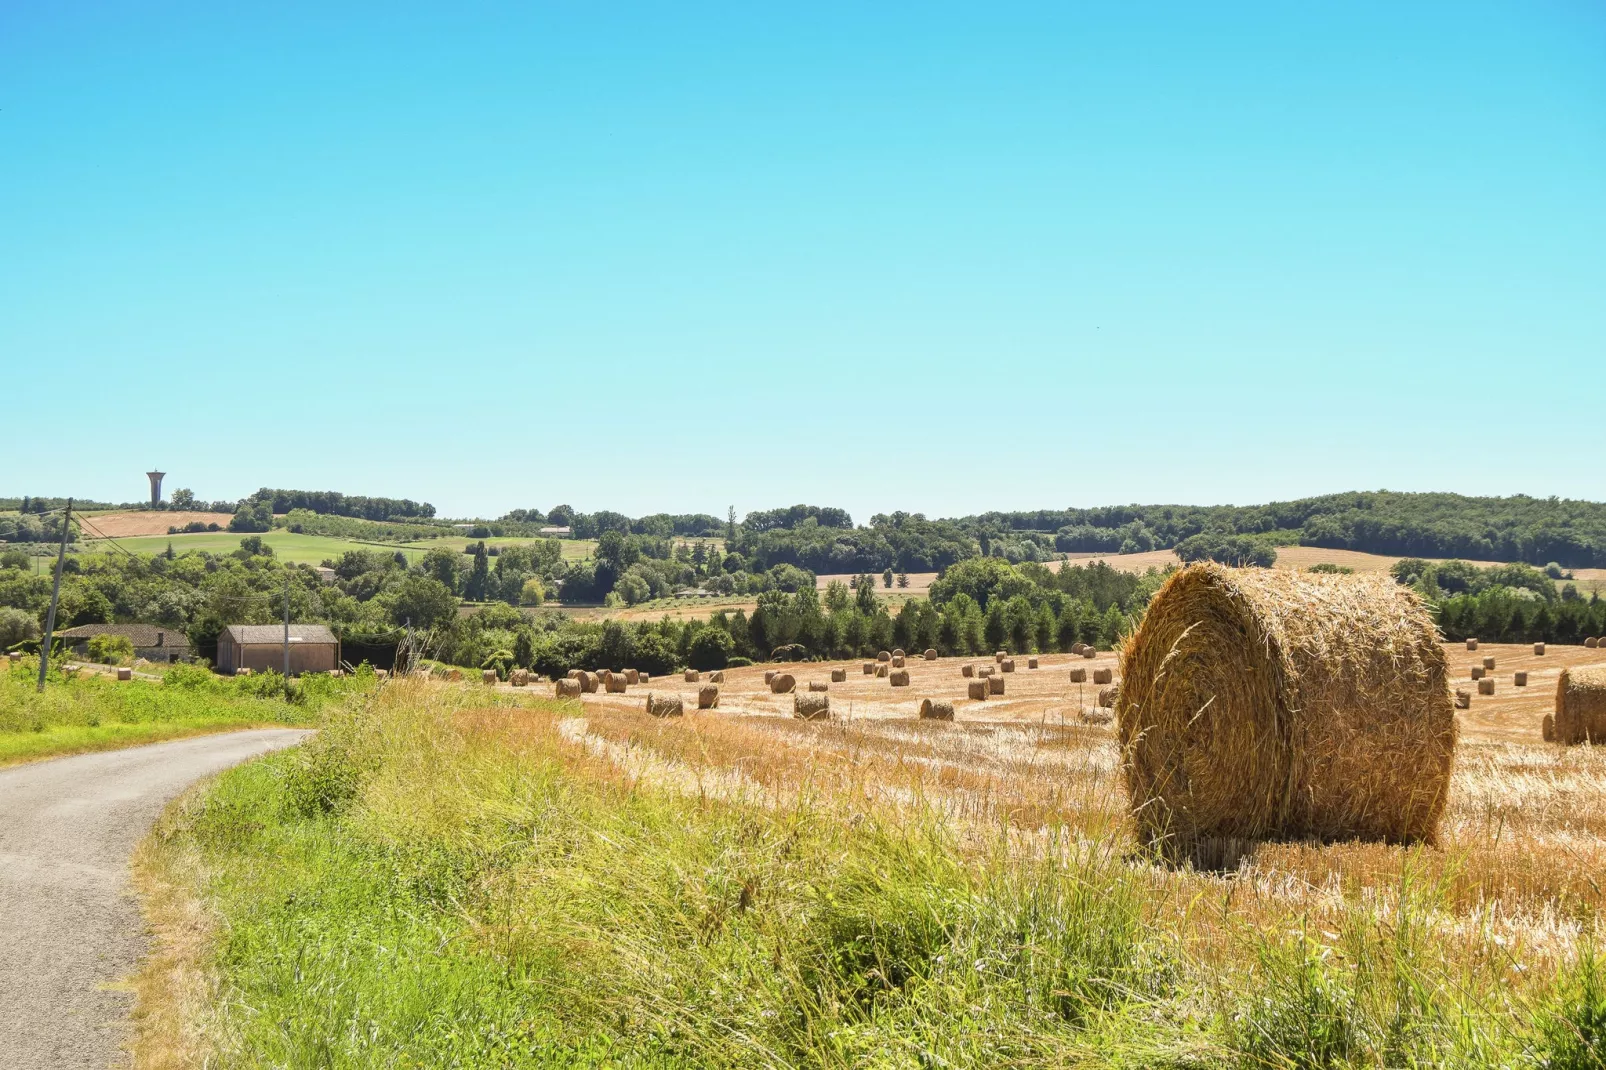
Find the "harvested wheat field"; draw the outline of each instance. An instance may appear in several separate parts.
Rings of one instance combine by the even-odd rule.
[[[232,514],[195,511],[133,511],[117,513],[89,514],[88,521],[96,532],[109,538],[125,538],[164,535],[173,527],[182,528],[192,523],[215,524],[224,529],[233,518]]]

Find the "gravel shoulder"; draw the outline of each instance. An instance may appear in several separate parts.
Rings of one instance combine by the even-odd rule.
[[[241,762],[301,742],[310,732],[296,729],[268,729],[224,733],[114,751],[80,755],[0,769],[0,1029],[0,1063],[21,1067],[101,1068],[127,1064],[126,1042],[132,995],[114,987],[134,971],[146,947],[140,912],[129,882],[129,860],[134,849],[166,805],[192,783]]]

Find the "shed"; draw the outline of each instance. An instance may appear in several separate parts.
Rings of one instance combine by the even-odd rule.
[[[192,654],[190,643],[182,628],[168,625],[133,623],[129,624],[90,624],[63,630],[58,629],[54,634],[56,639],[68,641],[73,651],[82,657],[86,652],[88,640],[99,635],[116,635],[128,638],[133,645],[135,657],[152,662],[173,662],[189,660]]]
[[[231,625],[223,628],[218,637],[216,668],[220,673],[231,675],[244,668],[257,672],[283,670],[286,627],[281,624],[267,625]],[[290,675],[333,671],[339,665],[339,642],[327,626],[315,624],[293,624],[288,627]]]

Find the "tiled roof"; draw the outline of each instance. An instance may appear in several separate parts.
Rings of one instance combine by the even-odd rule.
[[[226,634],[238,645],[260,645],[283,644],[285,637],[285,626],[281,624],[267,625],[231,625],[224,628],[221,634]],[[292,643],[333,645],[338,641],[327,626],[316,624],[293,624],[289,626],[290,639]]]
[[[104,634],[127,636],[136,648],[153,648],[159,646],[173,648],[189,648],[189,642],[183,629],[176,625],[130,624],[89,624],[70,629],[59,630],[55,633],[56,637],[70,640],[85,639]]]

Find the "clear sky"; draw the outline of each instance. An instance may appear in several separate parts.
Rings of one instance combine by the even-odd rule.
[[[1595,1],[1203,4],[194,3],[3,0],[0,24],[0,492],[140,499],[151,464],[204,498],[234,498],[265,484],[429,499],[450,515],[497,515],[511,507],[738,512],[800,501],[935,514],[1140,501],[1243,503],[1378,487],[1606,498],[1606,6]]]

